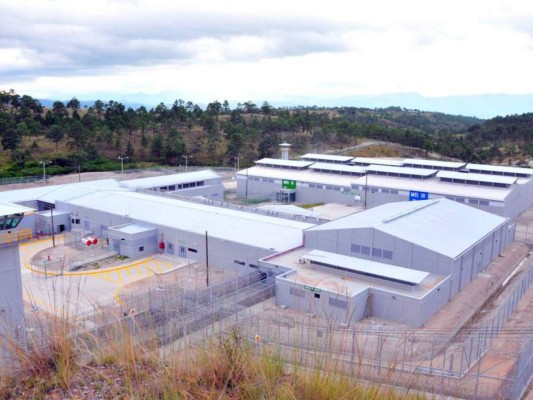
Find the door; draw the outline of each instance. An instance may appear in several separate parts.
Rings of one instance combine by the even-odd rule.
[[[179,247],[179,256],[183,258],[186,258],[187,256],[187,250],[185,246],[181,245]]]

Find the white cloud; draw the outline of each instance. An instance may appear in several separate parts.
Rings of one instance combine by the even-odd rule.
[[[533,93],[533,82],[530,78],[533,62],[533,5],[519,0],[458,1],[376,0],[372,2],[331,0],[327,2],[274,0],[266,2],[242,1],[115,1],[95,0],[82,4],[66,0],[31,1],[27,0],[4,0],[0,8],[0,88],[15,88],[18,92],[53,98],[89,98],[146,93],[203,102],[226,98],[232,100],[262,99],[271,101],[302,97],[323,98],[367,94],[415,92],[428,96],[492,93]]]

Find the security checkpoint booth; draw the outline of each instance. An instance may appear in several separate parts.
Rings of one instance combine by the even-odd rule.
[[[108,232],[109,244],[112,250],[123,256],[128,257],[132,259],[136,259],[152,255],[158,251],[158,228],[138,223],[129,223],[127,224],[108,228]]]

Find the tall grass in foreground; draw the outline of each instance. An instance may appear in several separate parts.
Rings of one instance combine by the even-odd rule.
[[[266,350],[261,351],[254,345],[243,339],[238,331],[232,331],[227,335],[211,338],[198,346],[190,346],[186,352],[178,350],[167,351],[164,356],[156,346],[140,345],[129,331],[128,324],[117,324],[111,331],[95,336],[88,333],[73,335],[68,320],[50,317],[39,334],[46,336],[44,345],[28,336],[27,347],[6,339],[4,347],[11,358],[12,365],[18,367],[0,376],[0,399],[22,398],[33,399],[80,398],[86,399],[109,398],[138,399],[311,399],[315,400],[328,399],[423,399],[421,395],[395,391],[383,386],[360,383],[336,373],[334,363],[322,365],[320,371],[290,366],[277,355]]]

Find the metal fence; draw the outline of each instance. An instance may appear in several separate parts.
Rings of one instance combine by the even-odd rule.
[[[31,183],[39,181],[43,181],[43,177],[42,175],[40,176],[36,176],[18,177],[4,178],[0,178],[0,186],[2,185],[19,184]]]
[[[178,342],[186,350],[191,340],[202,340],[237,326],[243,336],[263,350],[276,353],[287,362],[305,367],[325,369],[358,378],[462,398],[487,399],[496,398],[518,400],[526,388],[533,373],[533,345],[530,334],[512,335],[505,324],[533,282],[533,266],[529,265],[509,282],[493,309],[473,324],[456,335],[439,330],[395,329],[381,323],[373,325],[371,321],[349,326],[341,325],[337,322],[320,320],[313,315],[302,315],[273,307],[256,312],[253,307],[274,295],[276,278],[257,271],[207,287],[192,287],[185,276],[170,284],[161,284],[145,292],[121,296],[119,303],[99,308],[90,313],[77,316],[74,323],[82,328],[75,337],[84,342],[89,336],[114,340],[124,326],[141,342],[162,345]],[[495,373],[493,364],[480,362],[484,356],[494,351],[490,346],[500,334],[516,344],[515,349],[504,353],[507,366],[504,374]]]

